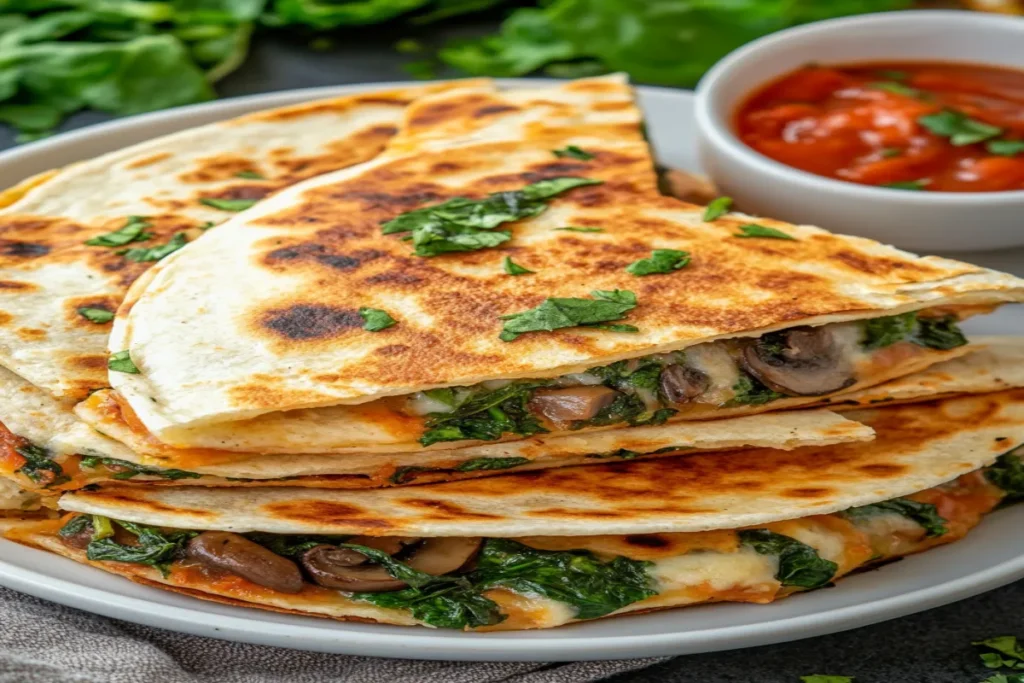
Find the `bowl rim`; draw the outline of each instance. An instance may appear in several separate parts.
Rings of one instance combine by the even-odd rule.
[[[713,102],[717,87],[726,81],[731,73],[744,68],[764,52],[773,50],[791,40],[822,34],[826,35],[851,29],[883,24],[889,26],[897,22],[919,26],[921,19],[947,23],[961,33],[967,21],[969,30],[984,31],[1018,29],[1024,39],[1024,21],[1017,17],[960,10],[903,10],[829,19],[783,30],[758,39],[731,52],[707,72],[696,87],[696,121],[698,130],[710,144],[766,177],[778,177],[805,190],[844,193],[858,199],[898,201],[913,205],[967,205],[976,208],[995,202],[1000,204],[1024,201],[1024,190],[959,192],[939,191],[915,192],[862,184],[818,175],[786,165],[754,150],[736,136],[726,115],[716,111]],[[935,60],[950,61],[937,52]]]

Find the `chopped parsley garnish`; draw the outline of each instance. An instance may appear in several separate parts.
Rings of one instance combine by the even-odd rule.
[[[115,353],[110,356],[108,360],[108,368],[113,371],[131,374],[140,374],[139,370],[132,361],[128,349]]]
[[[557,157],[562,158],[570,158],[585,161],[593,160],[595,156],[574,145],[570,145],[562,149],[553,150],[553,154]]]
[[[713,200],[707,205],[702,219],[706,222],[711,222],[728,213],[733,202],[732,198],[727,196],[722,196]]]
[[[46,449],[31,443],[27,442],[14,448],[15,452],[27,461],[16,470],[35,483],[47,487],[67,482],[71,479],[64,475],[62,467],[51,459],[50,453]]]
[[[115,231],[103,234],[85,241],[85,244],[90,246],[113,247],[123,246],[132,242],[145,241],[153,237],[144,230],[152,226],[143,216],[130,216],[123,227]]]
[[[235,174],[235,177],[242,179],[259,180],[265,180],[266,178],[258,172],[250,170],[243,170]]]
[[[363,329],[372,332],[380,331],[393,326],[398,323],[384,310],[366,307],[359,308],[359,315],[363,318],[364,322]]]
[[[691,260],[689,252],[671,249],[655,249],[650,257],[638,260],[626,267],[626,271],[635,276],[643,276],[669,273],[683,268],[689,264]]]
[[[555,228],[554,231],[565,231],[583,233],[600,233],[604,232],[604,228],[580,226],[565,226],[563,227]]]
[[[514,262],[510,256],[506,256],[502,263],[504,272],[509,275],[516,276],[528,274],[532,274],[535,272],[519,265]]]
[[[986,148],[989,153],[1000,156],[1012,157],[1024,153],[1024,140],[992,140],[987,143]]]
[[[920,116],[916,121],[921,125],[937,136],[948,138],[952,146],[963,146],[982,142],[998,136],[1003,132],[1001,128],[970,118],[963,114],[953,110],[947,109],[937,113]]]
[[[935,505],[921,502],[906,498],[898,498],[877,503],[844,510],[841,515],[853,521],[862,520],[884,514],[897,514],[913,521],[920,525],[925,531],[927,537],[937,537],[948,533],[947,520],[940,516]]]
[[[150,475],[169,480],[175,480],[193,478],[200,478],[202,474],[176,469],[163,469],[148,467],[122,460],[111,458],[92,456],[86,456],[80,462],[80,466],[92,469],[103,466],[113,471],[112,478],[116,480],[128,480],[140,475]]]
[[[923,191],[931,181],[926,178],[922,179],[907,181],[898,181],[880,184],[880,187],[891,189],[914,191]]]
[[[259,199],[241,199],[221,198],[206,197],[198,199],[201,204],[225,211],[235,212],[239,212],[249,208],[258,203]]]
[[[838,565],[834,562],[821,558],[814,548],[793,538],[764,529],[738,531],[741,544],[748,546],[760,554],[777,556],[779,565],[775,577],[784,586],[793,586],[809,589],[820,588],[831,581],[838,569]]]
[[[978,641],[972,642],[973,645],[984,650],[979,656],[986,667],[992,669],[1004,668],[1015,669],[1024,669],[1024,647],[1015,636],[1000,636]]]
[[[930,95],[918,89],[910,87],[901,83],[893,81],[882,81],[868,84],[868,88],[887,92],[916,99],[930,99]]]
[[[746,224],[738,227],[741,232],[732,236],[742,238],[762,238],[786,240],[797,241],[795,237],[776,229],[756,224]]]
[[[100,324],[104,324],[113,320],[115,315],[114,313],[101,308],[89,307],[81,307],[76,310],[80,316],[93,323]]]
[[[183,247],[187,244],[187,238],[185,232],[178,232],[167,243],[153,247],[145,248],[133,248],[116,252],[126,259],[137,262],[154,262],[160,260]]]
[[[901,314],[870,319],[861,322],[862,335],[861,346],[868,350],[883,348],[899,342],[905,341],[933,349],[946,350],[968,344],[967,340],[958,327],[956,318],[951,315],[940,318],[920,318],[916,311]]]
[[[536,216],[547,209],[547,200],[577,187],[600,184],[599,180],[575,177],[560,177],[537,182],[518,190],[494,193],[483,199],[475,200],[457,197],[434,206],[430,206],[405,213],[383,224],[383,234],[411,233],[402,239],[413,243],[415,255],[431,257],[446,253],[470,251],[494,247],[511,239],[510,231],[493,229],[502,224]]]
[[[499,338],[507,342],[515,340],[518,336],[529,332],[548,331],[564,328],[591,325],[619,320],[629,311],[636,307],[637,299],[633,292],[625,290],[595,290],[591,292],[593,299],[573,298],[549,298],[535,308],[526,311],[500,316],[505,322]]]

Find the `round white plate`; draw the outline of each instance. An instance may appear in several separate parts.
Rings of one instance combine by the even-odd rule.
[[[775,643],[854,628],[952,602],[1024,577],[1023,506],[996,512],[964,540],[877,570],[843,579],[836,588],[798,595],[770,605],[719,604],[604,620],[541,632],[471,634],[445,630],[338,622],[220,605],[150,588],[59,557],[0,540],[0,584],[45,599],[108,616],[172,630],[239,641],[338,653],[425,659],[542,661],[621,658],[694,653]],[[351,92],[388,88],[395,84],[374,84],[261,95],[187,107],[104,124],[0,153],[0,187],[6,187],[29,175],[164,134],[253,111]],[[639,92],[659,161],[673,168],[698,169],[693,137],[693,96],[690,92],[640,87]],[[1024,315],[1005,308],[997,314],[969,322],[968,329],[976,333],[1024,334]],[[1002,270],[1024,270],[1024,252],[1002,252],[973,259]],[[504,84],[517,87],[538,82],[510,81]]]

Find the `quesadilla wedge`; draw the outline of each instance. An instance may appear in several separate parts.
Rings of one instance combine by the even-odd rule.
[[[107,487],[65,496],[61,505],[72,513],[61,520],[12,529],[6,537],[145,583],[212,600],[326,617],[473,630],[513,630],[550,627],[600,617],[715,601],[767,603],[793,593],[822,587],[850,572],[961,538],[998,504],[1024,495],[1024,465],[1015,451],[1024,439],[1024,391],[1013,391],[859,412],[879,433],[875,442],[783,452],[756,448],[722,456],[699,455],[507,475],[474,481],[365,492],[343,492],[277,489],[254,495],[247,490]]]
[[[365,162],[377,156],[397,129],[405,107],[418,96],[455,87],[487,88],[487,80],[471,80],[342,97],[261,112],[155,139],[31,178],[0,196],[0,229],[0,363],[70,405],[107,384],[107,339],[113,314],[132,281],[157,260],[282,187],[325,172]]]
[[[625,83],[594,78],[524,95],[464,90],[421,99],[409,107],[403,127],[417,133],[372,162],[289,187],[161,263],[136,284],[118,315],[111,340],[112,382],[128,420],[168,446],[268,453],[389,452],[450,448],[530,436],[728,416],[799,406],[903,376],[949,358],[966,342],[955,325],[960,318],[1024,296],[1024,281],[946,258],[918,257],[866,240],[739,214],[702,221],[703,209],[658,195],[649,151],[640,136],[639,121],[602,124],[606,111],[628,112],[633,105]],[[590,107],[579,127],[546,126],[544,112],[565,109],[561,97],[582,91],[592,96],[575,107]],[[446,147],[423,130],[441,126]],[[480,132],[475,119],[492,121]]]

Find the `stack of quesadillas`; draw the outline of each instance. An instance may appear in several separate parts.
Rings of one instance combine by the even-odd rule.
[[[0,225],[0,508],[11,510],[8,538],[147,583],[208,599],[332,617],[466,629],[525,629],[706,601],[764,601],[827,584],[850,571],[960,538],[997,504],[1024,494],[1024,467],[1014,452],[1024,441],[1024,341],[1003,337],[968,342],[957,323],[1024,296],[1024,280],[965,263],[912,255],[868,240],[736,213],[717,213],[661,195],[632,92],[622,79],[611,76],[533,90],[500,91],[489,81],[467,81],[343,98],[244,117],[150,142],[36,178],[7,193]]]

